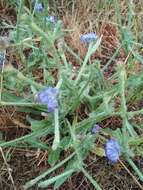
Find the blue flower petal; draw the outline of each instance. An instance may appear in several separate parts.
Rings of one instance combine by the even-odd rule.
[[[105,153],[107,158],[110,162],[114,164],[115,162],[116,164],[119,159],[120,153],[120,146],[117,140],[115,139],[112,139],[108,140],[108,141],[105,146]]]
[[[58,101],[54,98],[49,98],[48,105],[47,103],[49,113],[50,112],[54,112],[55,108],[59,107],[58,106]]]
[[[97,37],[96,33],[92,32],[85,34],[80,37],[80,41],[83,43],[89,43],[97,40],[98,37]]]
[[[92,127],[91,132],[92,134],[96,134],[98,132],[100,132],[98,131],[102,128],[97,124],[96,124]]]
[[[44,9],[43,5],[41,4],[43,3],[35,3],[35,11],[38,12],[42,12]]]
[[[51,87],[48,87],[38,93],[37,97],[37,101],[42,104],[46,104],[48,108],[49,113],[50,112],[53,112],[58,106],[58,102],[57,97],[58,99],[59,90],[55,88]]]
[[[44,17],[46,18],[44,19],[48,22],[53,23],[51,24],[56,24],[57,20],[57,18],[56,17],[51,15],[51,16]]]

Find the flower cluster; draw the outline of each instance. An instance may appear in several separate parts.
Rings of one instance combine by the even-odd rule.
[[[58,106],[58,96],[59,92],[57,88],[49,87],[46,88],[38,93],[37,96],[37,101],[42,104],[46,104],[48,109],[48,112],[54,112],[54,111]]]
[[[95,134],[100,131],[101,127],[97,124],[96,124],[92,127],[91,132],[93,134]]]
[[[108,140],[108,141],[105,146],[105,153],[107,158],[110,162],[114,164],[117,163],[118,159],[119,161],[120,151],[120,146],[117,140],[115,139],[112,139]]]
[[[97,37],[96,33],[92,32],[85,34],[80,37],[80,41],[83,43],[89,43],[97,40],[98,37]]]
[[[57,18],[56,17],[51,15],[52,16],[49,16],[45,17],[46,22],[49,22],[53,24],[56,24],[57,20]]]
[[[42,4],[43,3],[35,3],[35,11],[38,12],[43,12],[44,8]]]
[[[36,3],[35,2],[36,1],[32,2],[35,3],[35,4],[34,5],[35,11],[38,13],[40,13],[44,11],[44,7],[42,3],[40,3],[36,2]],[[50,22],[52,24],[56,24],[57,20],[57,18],[55,16],[51,15],[44,17],[44,20],[46,20],[46,22]]]

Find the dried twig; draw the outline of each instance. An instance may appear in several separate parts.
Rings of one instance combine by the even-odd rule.
[[[0,151],[4,161],[5,165],[6,165],[9,176],[10,179],[13,186],[13,189],[16,190],[16,189],[13,178],[11,174],[11,170],[5,158],[2,148],[0,146]]]
[[[136,178],[125,165],[120,159],[119,161],[121,164],[125,169],[128,173],[133,179],[138,186],[139,186],[141,190],[143,190],[143,187]]]

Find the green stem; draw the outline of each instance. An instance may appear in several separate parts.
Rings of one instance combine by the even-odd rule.
[[[73,56],[76,58],[79,63],[82,63],[83,60],[70,48],[67,44],[64,44],[65,49]]]
[[[77,156],[79,167],[79,169],[81,169],[83,164],[83,161],[80,154],[78,146],[79,146],[77,142],[77,141],[74,131],[74,127],[76,126],[71,127],[69,123],[68,125],[70,129],[71,136],[73,141],[73,146],[75,150],[75,152]]]
[[[23,4],[23,0],[20,0],[20,3],[18,12],[17,19],[16,32],[16,39],[18,43],[20,36],[20,25],[19,27],[20,23],[20,16],[22,12]]]
[[[63,81],[62,78],[60,78],[56,86],[56,87],[58,90],[61,86]]]
[[[67,171],[62,173],[62,174],[56,176],[42,182],[38,184],[38,187],[45,188],[51,184],[52,184],[58,180],[67,176],[73,173],[74,171],[75,170],[71,169]]]
[[[92,54],[96,51],[99,46],[101,42],[101,36],[97,41],[95,45],[92,44],[94,43],[90,43],[89,46],[88,51],[83,62],[83,65],[82,65],[76,80],[75,79],[75,84],[76,86],[81,77],[88,62]]]
[[[4,53],[3,59],[4,57],[2,64],[2,69],[0,79],[1,77],[0,86],[0,102],[2,98],[3,82],[3,75],[5,63],[6,50],[4,50],[3,55]]]
[[[60,141],[60,137],[59,124],[59,115],[58,110],[57,108],[54,112],[55,124],[55,128],[54,139],[52,147],[53,150],[56,150],[58,148]]]
[[[116,57],[118,54],[122,46],[122,43],[116,50],[112,57],[111,58],[107,63],[101,70],[102,70],[103,73],[112,62]]]
[[[0,106],[21,106],[21,107],[25,106],[23,107],[27,106],[30,107],[28,106],[33,106],[37,105],[34,103],[30,103],[22,102],[24,103],[20,102],[10,102],[0,101]]]
[[[123,131],[123,133],[124,149],[126,150],[128,149],[127,134],[127,129],[126,125],[127,121],[127,109],[126,105],[125,92],[125,83],[126,73],[125,68],[123,64],[119,65],[120,69],[119,67],[120,74],[119,72],[120,87],[121,101],[121,109],[122,107],[121,115],[123,122],[122,133]]]
[[[103,190],[101,188],[97,183],[87,172],[83,167],[82,169],[81,169],[85,176],[92,184],[96,189],[97,190]]]
[[[24,188],[27,189],[31,187],[37,183],[39,181],[44,178],[51,173],[60,167],[72,158],[73,158],[74,155],[75,157],[75,152],[72,153],[72,154],[60,162],[56,165],[45,172],[39,176],[34,179],[31,180],[24,185]]]
[[[0,147],[5,147],[12,146],[12,145],[20,142],[21,141],[25,141],[33,137],[34,138],[38,137],[39,138],[44,135],[45,136],[48,132],[49,134],[49,128],[47,129],[48,128],[44,129],[41,129],[41,131],[37,133],[37,131],[32,133],[28,135],[23,136],[19,138],[12,140],[11,140],[7,142],[0,143]]]
[[[139,177],[142,182],[143,182],[143,174],[134,163],[129,157],[127,160],[130,165],[134,170]]]
[[[140,110],[128,112],[128,117],[131,118],[137,115],[142,114],[143,114],[143,109]]]

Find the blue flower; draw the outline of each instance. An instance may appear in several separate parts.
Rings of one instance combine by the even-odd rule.
[[[96,124],[92,127],[91,132],[92,134],[96,134],[98,132],[100,132],[98,131],[102,128],[97,124]]]
[[[56,17],[51,15],[51,16],[44,17],[46,18],[44,19],[48,22],[53,23],[51,24],[56,24],[57,20],[57,18]]]
[[[38,12],[42,12],[44,9],[43,5],[41,4],[43,3],[35,3],[35,11]]]
[[[118,159],[119,161],[120,151],[120,146],[117,140],[115,139],[112,139],[108,140],[108,141],[105,146],[105,153],[107,158],[110,162],[114,164],[117,163]]]
[[[2,68],[4,63],[5,59],[4,53],[0,53],[0,68]]]
[[[97,33],[91,32],[86,34],[85,34],[80,37],[80,41],[83,43],[89,43],[95,41],[96,41],[97,37],[98,38],[96,34]]]
[[[49,87],[45,88],[45,89],[38,93],[37,97],[37,101],[42,104],[46,104],[49,112],[54,112],[54,111],[58,106],[58,102],[57,97],[58,99],[59,90],[56,88],[50,87]]]

